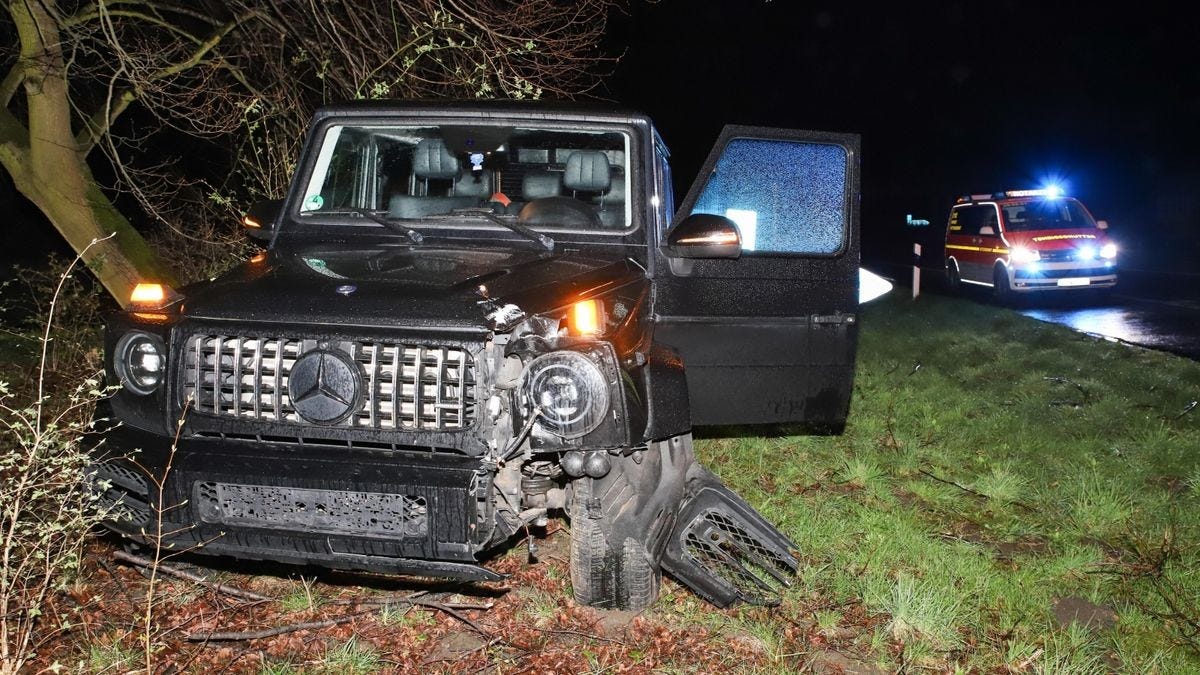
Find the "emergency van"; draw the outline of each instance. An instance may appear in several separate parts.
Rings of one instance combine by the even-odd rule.
[[[1117,282],[1117,246],[1106,236],[1106,221],[1096,221],[1079,200],[1065,196],[1056,188],[962,195],[951,209],[945,239],[945,267],[948,282],[952,289],[966,283],[992,287],[996,296],[1002,298],[1031,292],[1113,288]]]

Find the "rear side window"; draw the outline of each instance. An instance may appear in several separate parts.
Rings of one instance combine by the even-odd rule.
[[[998,234],[996,208],[990,205],[977,205],[954,208],[951,213],[948,229],[949,234],[953,235],[976,236],[980,235],[982,227],[990,226],[994,234]]]
[[[735,138],[726,145],[692,212],[723,215],[738,223],[744,252],[830,255],[840,251],[846,239],[848,208],[846,199],[848,154],[842,146],[832,144],[745,138]]]

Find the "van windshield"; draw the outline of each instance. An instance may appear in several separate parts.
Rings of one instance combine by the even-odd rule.
[[[1096,223],[1079,202],[1073,199],[1040,199],[1003,206],[1006,229],[1010,231],[1023,231],[1065,229],[1095,229]]]

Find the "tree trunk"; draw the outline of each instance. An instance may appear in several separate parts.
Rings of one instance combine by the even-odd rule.
[[[0,162],[9,172],[18,190],[33,202],[78,253],[94,241],[114,234],[113,238],[92,247],[84,258],[88,266],[119,303],[127,305],[132,287],[140,281],[174,282],[174,277],[158,260],[136,229],[120,214],[98,186],[76,141],[72,126],[72,112],[58,25],[46,8],[52,1],[13,0],[9,8],[22,46],[18,68],[24,68],[24,89],[28,113],[28,130],[7,109],[0,117]]]

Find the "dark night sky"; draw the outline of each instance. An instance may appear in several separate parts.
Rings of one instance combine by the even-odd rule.
[[[639,4],[613,25],[612,44],[627,49],[610,87],[613,99],[651,114],[672,150],[677,173],[690,178],[725,122],[856,132],[863,136],[863,241],[869,251],[913,236],[901,225],[907,212],[941,223],[955,194],[1037,186],[1046,176],[1057,176],[1100,217],[1111,220],[1115,233],[1136,245],[1149,232],[1167,231],[1185,239],[1200,225],[1200,20],[1177,9],[1121,3],[1110,8],[1097,3],[953,2],[912,7],[892,2],[889,7],[750,0],[666,0],[650,5]]]

